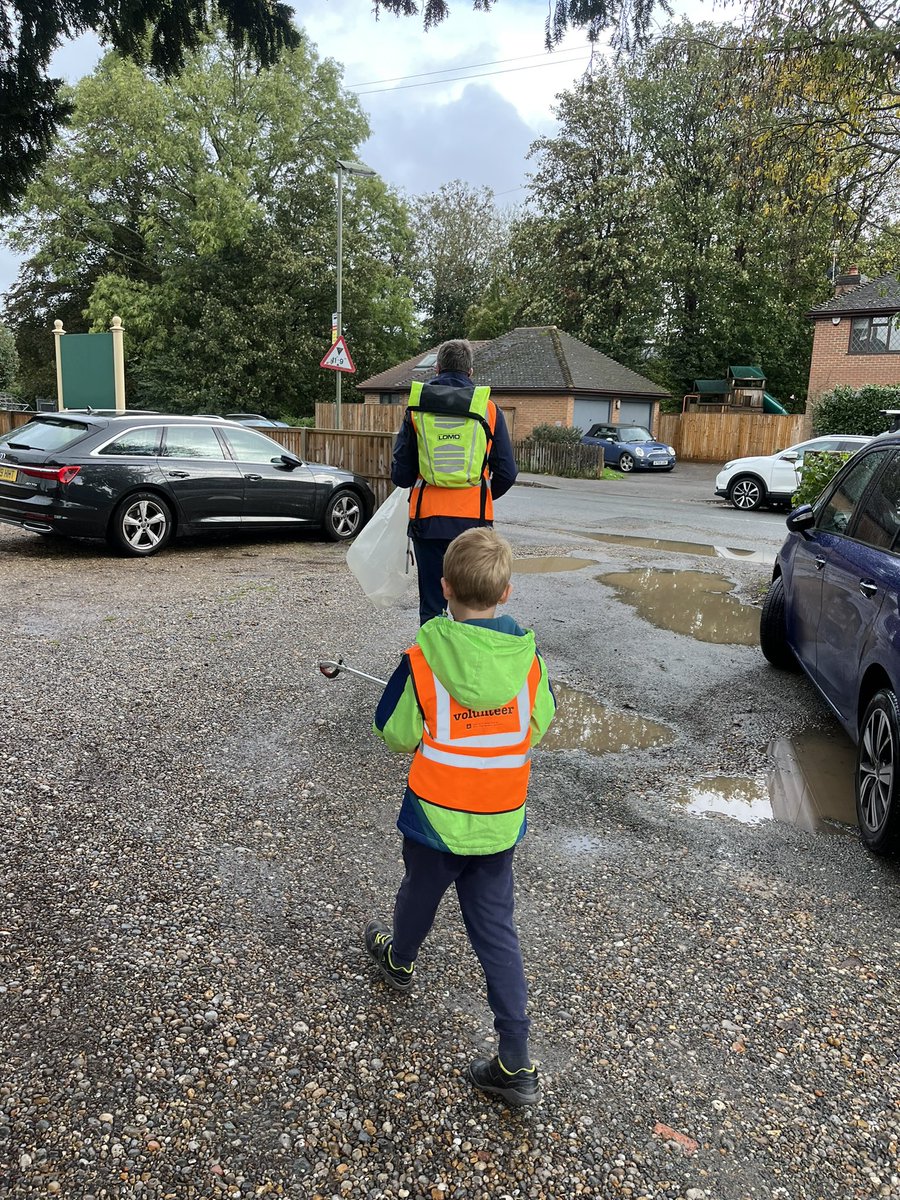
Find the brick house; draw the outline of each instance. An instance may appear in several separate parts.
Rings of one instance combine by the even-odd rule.
[[[814,322],[814,336],[809,381],[808,396],[810,403],[840,384],[856,388],[869,384],[885,386],[900,385],[900,280],[892,273],[870,281],[855,267],[851,267],[847,273],[837,278],[834,297],[813,307],[806,315]]]
[[[654,429],[661,399],[669,395],[663,388],[553,326],[517,328],[491,341],[473,341],[475,382],[491,386],[491,397],[503,411],[513,440],[521,440],[540,424],[578,425],[585,431],[595,422],[632,422]],[[406,405],[411,382],[428,379],[435,374],[436,347],[356,385],[366,404]]]

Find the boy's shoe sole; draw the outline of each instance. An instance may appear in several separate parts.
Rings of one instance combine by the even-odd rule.
[[[540,1085],[536,1073],[526,1080],[517,1081],[514,1075],[504,1075],[501,1068],[497,1064],[499,1059],[476,1059],[467,1067],[467,1078],[479,1091],[496,1096],[505,1101],[508,1105],[517,1107],[536,1105],[540,1100]]]
[[[385,962],[387,950],[391,943],[389,927],[376,920],[372,920],[367,923],[364,932],[365,944],[367,953],[383,979],[393,990],[403,993],[407,993],[411,990],[413,982],[413,972],[409,973],[408,977],[398,977]]]

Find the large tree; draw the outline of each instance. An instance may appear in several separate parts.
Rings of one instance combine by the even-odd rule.
[[[281,49],[299,45],[299,34],[292,24],[290,6],[271,0],[213,0],[212,4],[195,0],[158,0],[150,5],[133,0],[2,0],[0,7],[0,211],[4,211],[19,197],[48,155],[61,126],[72,112],[62,81],[48,77],[50,58],[63,41],[92,29],[103,42],[166,77],[182,69],[186,54],[197,48],[213,20],[220,20],[228,38],[239,48],[248,47],[262,65],[272,65]]]
[[[52,323],[54,302],[80,306],[87,327],[106,328],[113,313],[124,320],[132,389],[145,404],[186,410],[260,407],[302,416],[328,394],[328,376],[317,367],[327,341],[334,301],[335,159],[352,157],[369,130],[355,100],[342,93],[336,64],[320,61],[306,42],[263,71],[220,35],[207,39],[170,83],[112,53],[75,89],[71,131],[30,189],[10,240],[31,255],[9,309],[23,348],[44,354],[35,327]],[[378,369],[411,350],[415,339],[409,283],[395,272],[409,234],[403,208],[378,179],[356,180],[345,187],[344,223],[345,321],[359,369]]]
[[[507,238],[506,223],[495,207],[491,189],[476,189],[456,179],[438,191],[413,198],[410,203],[412,235],[408,271],[414,283],[413,299],[422,318],[424,343],[431,345],[464,334],[467,309],[480,298],[490,280]]]
[[[742,34],[730,28],[683,25],[665,32],[651,48],[613,70],[599,69],[560,97],[558,133],[538,140],[528,204],[513,230],[508,264],[469,315],[472,332],[493,329],[498,313],[532,323],[554,323],[681,393],[698,377],[722,374],[730,363],[757,363],[765,369],[773,392],[785,398],[805,392],[810,330],[803,311],[826,294],[832,257],[853,262],[875,218],[891,213],[892,191],[880,149],[846,139],[828,122],[817,123],[803,140],[792,135],[797,124],[824,115],[821,94],[799,96],[772,111],[771,77],[755,55],[744,55]]]

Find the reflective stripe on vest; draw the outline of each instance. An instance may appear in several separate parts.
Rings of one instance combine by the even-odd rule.
[[[411,491],[409,513],[412,520],[436,516],[462,517],[491,521],[493,513],[488,466],[488,458],[496,421],[496,407],[490,399],[490,387],[477,387],[469,394],[467,389],[444,385],[417,383],[411,383],[409,403],[410,418],[416,434],[419,477]]]
[[[530,771],[530,721],[542,672],[536,655],[526,680],[518,694],[502,705],[488,710],[470,710],[459,704],[435,676],[418,645],[407,652],[415,690],[424,718],[424,734],[410,768],[409,785],[413,792],[428,803],[462,812],[490,814],[518,810],[525,802]]]

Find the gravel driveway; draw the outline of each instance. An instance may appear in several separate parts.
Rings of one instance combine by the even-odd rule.
[[[690,560],[500,525],[525,556],[579,554],[593,565],[561,574],[517,577],[512,613],[536,628],[553,677],[621,711],[644,713],[674,730],[671,745],[595,756],[579,749],[536,753],[528,835],[517,857],[518,908],[545,1101],[524,1115],[474,1093],[462,1076],[468,1060],[493,1043],[482,981],[450,896],[421,955],[414,995],[398,997],[377,980],[361,952],[361,928],[370,915],[388,916],[401,862],[395,819],[406,766],[368,732],[377,693],[359,680],[324,681],[314,663],[335,655],[383,677],[416,632],[414,594],[393,612],[373,611],[357,591],[339,547],[305,539],[188,541],[151,560],[117,560],[100,545],[59,543],[0,528],[0,575],[7,635],[0,740],[3,834],[0,844],[0,1191],[6,1197],[215,1198],[233,1196],[590,1200],[842,1200],[900,1196],[900,1068],[898,1064],[898,869],[866,855],[851,832],[811,835],[784,825],[694,820],[670,802],[673,788],[687,778],[759,769],[769,737],[821,716],[805,682],[769,672],[753,646],[710,645],[650,626],[596,578],[608,569]],[[706,561],[751,602],[769,570],[760,564]]]

